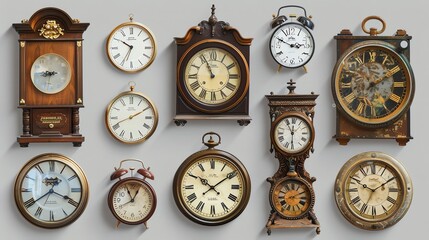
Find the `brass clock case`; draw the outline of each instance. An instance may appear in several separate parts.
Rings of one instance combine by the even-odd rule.
[[[36,156],[27,162],[20,171],[15,180],[14,195],[16,205],[21,214],[31,223],[37,226],[45,228],[60,228],[72,223],[80,217],[87,205],[89,194],[89,188],[87,179],[83,171],[78,164],[68,157],[59,154],[51,153],[47,153]],[[58,189],[65,184],[72,188],[64,189]],[[71,181],[78,182],[78,185],[72,186]],[[51,207],[45,207],[47,203]],[[72,211],[66,207],[72,207]],[[53,187],[48,190],[49,185]],[[42,201],[45,203],[38,203]],[[39,192],[43,190],[43,193]],[[39,182],[35,181],[42,180]]]
[[[110,190],[108,196],[108,204],[109,208],[116,219],[121,222],[125,224],[132,225],[145,224],[152,216],[155,211],[157,204],[157,197],[155,191],[151,185],[146,181],[140,178],[134,177],[128,177],[123,179],[122,179],[115,183]],[[139,210],[138,212],[134,213],[135,215],[142,214],[134,218],[137,220],[129,220],[119,214],[115,209],[115,192],[120,188],[128,184],[134,184],[139,186],[139,189],[142,188],[148,196],[150,206],[145,205],[144,208],[149,208],[149,210],[143,209]],[[131,203],[121,203],[124,204],[134,204],[134,198]]]
[[[336,64],[332,76],[332,91],[337,109],[346,117],[353,122],[361,126],[369,128],[375,128],[387,126],[392,124],[400,118],[409,110],[414,96],[415,88],[415,84],[413,72],[406,57],[402,54],[397,52],[396,48],[392,45],[386,42],[377,40],[367,40],[356,44],[351,47],[341,55]]]
[[[357,227],[367,230],[382,230],[395,224],[402,219],[408,210],[412,202],[413,190],[412,182],[410,177],[401,163],[392,157],[384,153],[378,152],[365,152],[360,154],[356,155],[346,162],[339,172],[336,179],[334,192],[336,204],[342,215],[351,223]]]
[[[205,39],[194,44],[187,49],[179,60],[178,62],[177,75],[177,86],[179,94],[187,104],[196,110],[199,111],[212,114],[225,112],[234,108],[241,102],[248,92],[249,86],[249,67],[246,59],[239,49],[238,49],[233,45],[223,40],[213,39]],[[185,78],[187,74],[186,69],[189,68],[192,63],[190,61],[194,56],[205,49],[218,49],[226,54],[230,55],[239,68],[237,89],[235,89],[231,95],[227,97],[222,101],[212,101],[215,103],[210,103],[210,101],[202,101],[192,93],[192,89],[187,86]],[[222,88],[219,92],[223,89],[227,89],[227,84],[232,78],[231,74],[223,81]],[[223,56],[217,56],[214,61],[220,64]],[[223,96],[215,92],[211,92],[215,94],[215,99],[219,99]]]
[[[177,206],[184,216],[196,223],[209,226],[221,225],[230,222],[239,216],[244,210],[250,198],[251,184],[249,175],[243,164],[233,155],[227,152],[214,148],[218,143],[211,145],[205,143],[210,148],[195,153],[188,157],[180,166],[176,172],[173,182],[173,195]],[[229,183],[231,185],[225,186]],[[232,185],[230,181],[233,181]]]
[[[286,156],[295,156],[303,154],[308,152],[313,146],[315,135],[315,131],[312,122],[303,112],[292,111],[290,112],[285,112],[275,119],[273,123],[271,124],[270,137],[275,149]],[[286,118],[295,118],[305,123],[306,126],[308,126],[308,139],[304,142],[306,142],[304,147],[297,151],[293,151],[287,150],[284,146],[280,146],[276,138],[276,131],[278,131],[279,124]],[[288,129],[284,130],[287,131]]]

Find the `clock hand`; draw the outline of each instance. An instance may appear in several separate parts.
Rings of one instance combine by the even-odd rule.
[[[213,186],[213,188],[217,186],[221,183],[228,179],[231,179],[237,175],[237,171],[233,171],[229,173],[228,173],[224,179],[223,179]]]
[[[374,189],[373,189],[367,186],[367,184],[362,184],[361,181],[353,177],[350,177],[354,180],[360,185],[364,188],[366,188],[372,191],[373,192],[376,190]]]
[[[132,48],[129,48],[129,49],[126,54],[124,58],[120,64],[122,67],[127,59],[128,61],[128,58],[130,54]]]
[[[208,183],[208,180],[200,177],[197,178],[200,178],[201,183],[206,186],[209,186],[209,189],[207,191],[203,192],[203,196],[204,195],[211,190],[215,191],[219,196],[220,192],[217,191],[214,187],[215,186],[213,186]]]
[[[47,190],[49,191],[47,192],[35,200],[35,202],[36,202],[49,194],[54,193],[53,186],[54,188],[54,184],[51,188],[52,189]]]
[[[206,59],[204,55],[202,54],[201,56],[203,57],[205,62],[207,63],[207,67],[210,72],[210,77],[213,79],[215,76],[212,71],[212,69],[209,63]]]
[[[306,192],[304,191],[300,192],[297,193],[297,194],[287,197],[290,199],[295,198],[295,197],[304,193]]]
[[[136,116],[142,113],[148,109],[149,109],[149,106],[140,111],[136,113],[129,116],[129,119],[131,119]]]
[[[116,40],[123,43],[124,44],[131,48],[134,47],[132,45],[128,44],[124,41],[116,38],[113,38]]]
[[[393,177],[389,179],[384,183],[379,186],[372,191],[374,191],[381,187],[385,187],[383,186],[396,178],[397,177]]]

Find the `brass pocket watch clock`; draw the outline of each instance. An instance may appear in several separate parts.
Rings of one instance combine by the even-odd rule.
[[[272,58],[279,64],[279,67],[294,68],[304,67],[305,72],[306,70],[305,66],[311,59],[315,50],[315,42],[311,31],[314,27],[314,23],[310,20],[311,16],[307,17],[306,11],[303,7],[295,5],[287,5],[279,8],[277,15],[273,15],[273,19],[270,26],[275,29],[270,39],[269,47]],[[297,18],[297,22],[291,21],[286,21],[289,19],[284,15],[280,15],[280,11],[287,8],[298,8],[303,10],[305,16],[300,16]],[[292,19],[297,17],[296,13],[288,16]]]
[[[377,36],[384,31],[386,24],[380,17],[370,16],[363,20],[362,29],[371,36],[352,36],[349,30],[344,30],[336,36],[338,53],[338,59],[332,74],[332,91],[337,111],[337,131],[335,137],[340,144],[345,145],[351,138],[395,139],[401,145],[405,145],[411,138],[410,133],[410,107],[413,100],[415,89],[415,81],[412,69],[409,62],[409,44],[411,37],[406,34],[405,30],[398,30],[395,36]],[[374,28],[367,30],[366,25],[369,20],[379,20],[383,25],[381,30]]]
[[[109,208],[117,220],[117,228],[121,222],[122,223],[132,225],[144,224],[147,229],[147,222],[151,217],[156,209],[157,201],[156,193],[151,185],[145,180],[148,179],[154,180],[154,176],[150,170],[150,168],[146,168],[141,160],[135,159],[126,159],[121,161],[119,167],[115,169],[110,178],[112,180],[120,180],[114,184],[110,190],[107,199]],[[143,179],[133,174],[134,167],[130,167],[131,175],[132,176],[120,179],[129,171],[121,167],[124,162],[134,162],[141,163],[141,167],[137,171],[138,175],[142,175]]]
[[[177,77],[176,84],[177,88],[176,107],[176,115],[174,119],[177,126],[182,126],[186,124],[188,120],[222,119],[237,120],[240,125],[246,125],[250,123],[251,119],[248,112],[250,79],[249,74],[249,52],[252,39],[242,37],[237,30],[224,21],[218,21],[215,15],[215,8],[213,4],[212,9],[212,14],[207,21],[203,21],[197,26],[190,28],[184,38],[175,38],[177,46]]]
[[[150,66],[154,60],[156,55],[156,43],[154,35],[149,28],[140,23],[133,21],[133,15],[130,13],[130,22],[126,22],[119,25],[113,29],[108,38],[106,44],[106,51],[110,62],[118,69],[125,72],[132,73],[138,72],[143,70]]]
[[[123,92],[116,96],[109,104],[106,110],[105,119],[106,126],[112,136],[119,141],[123,143],[132,144],[144,142],[146,140],[153,134],[156,129],[158,121],[158,113],[157,109],[151,100],[141,93],[134,91],[135,84],[133,81],[130,85],[130,91]]]
[[[405,169],[400,162],[385,153],[377,152],[364,152],[353,157],[345,163],[339,172],[336,179],[334,192],[337,206],[344,217],[351,223],[357,227],[367,230],[381,230],[396,224],[405,215],[409,208],[412,200],[413,190],[411,179]]]
[[[76,162],[65,156],[53,153],[48,153],[36,156],[26,163],[17,176],[15,182],[14,192],[15,202],[20,212],[29,222],[40,227],[47,228],[57,228],[65,226],[75,221],[84,211],[88,202],[89,190],[87,179],[83,171]]]
[[[173,186],[173,194],[176,204],[181,212],[189,219],[199,224],[212,226],[224,224],[231,221],[240,215],[245,208],[250,198],[251,184],[249,175],[243,164],[233,155],[227,152],[215,148],[221,141],[220,137],[217,133],[209,132],[202,136],[202,142],[209,148],[204,150],[194,153],[185,160],[178,169],[174,177]],[[217,137],[218,141],[213,140],[213,136]],[[209,140],[205,140],[206,136],[210,136]]]

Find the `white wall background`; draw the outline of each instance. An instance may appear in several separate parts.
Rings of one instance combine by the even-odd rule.
[[[83,0],[22,0],[18,1],[3,1],[0,10],[0,30],[1,116],[0,158],[2,169],[0,177],[0,231],[4,240],[8,235],[12,239],[187,239],[232,239],[237,236],[242,239],[330,239],[364,239],[368,240],[395,239],[426,235],[427,200],[429,196],[426,185],[425,167],[429,167],[426,156],[428,130],[424,116],[428,102],[424,92],[428,86],[427,55],[429,51],[427,44],[429,35],[424,18],[426,14],[425,1],[398,2],[387,0],[372,1],[368,0],[353,1],[335,0],[314,1],[238,0],[182,0],[178,1],[156,0],[127,0],[121,1]],[[368,15],[380,15],[387,23],[386,35],[393,35],[398,28],[406,29],[411,37],[411,61],[416,78],[417,89],[411,111],[412,140],[404,147],[399,147],[395,141],[353,140],[346,146],[341,146],[331,138],[335,133],[335,115],[330,87],[331,72],[336,60],[334,36],[343,28],[350,28],[355,35],[361,35],[360,22]],[[30,144],[29,148],[20,148],[15,138],[21,133],[21,110],[17,109],[18,101],[18,35],[10,25],[30,17],[38,9],[50,6],[61,8],[72,17],[91,24],[84,34],[84,107],[81,111],[81,132],[87,139],[79,149],[69,144]],[[189,122],[185,127],[176,127],[172,120],[175,113],[175,86],[176,50],[173,37],[182,37],[190,27],[209,17],[212,2],[216,4],[216,16],[239,29],[243,36],[255,38],[251,47],[250,66],[251,70],[250,113],[253,120],[249,126],[241,127],[234,121]],[[315,212],[321,224],[321,234],[316,236],[313,229],[285,230],[274,230],[271,236],[267,236],[265,226],[270,210],[268,199],[269,184],[264,180],[276,171],[278,162],[269,151],[269,123],[267,102],[264,96],[270,92],[284,93],[286,82],[291,78],[297,80],[297,93],[314,93],[321,94],[317,101],[315,124],[316,131],[315,152],[306,162],[306,169],[318,179],[314,184],[316,196]],[[221,134],[223,142],[220,148],[236,155],[247,166],[252,182],[252,193],[248,206],[238,218],[226,225],[215,227],[206,227],[191,222],[180,213],[174,202],[172,194],[172,179],[180,163],[192,153],[202,149],[201,135],[210,130]],[[335,205],[333,194],[334,180],[341,166],[353,155],[368,150],[382,151],[402,161],[412,178],[414,185],[414,197],[410,210],[399,223],[384,231],[372,232],[357,229],[344,219]],[[13,188],[15,177],[25,163],[34,156],[46,152],[55,152],[67,155],[79,163],[86,173],[90,186],[90,198],[86,210],[76,222],[61,229],[47,230],[32,225],[21,216],[14,203]],[[115,166],[124,158],[141,158],[157,177],[152,183],[158,194],[158,207],[150,222],[148,231],[142,226],[121,225],[115,230],[115,220],[108,208],[106,201],[108,192],[113,183],[109,178]],[[274,13],[285,4],[298,4],[305,7],[315,22],[316,51],[305,75],[301,70],[275,72],[277,68],[268,51],[268,41],[272,31],[269,24]],[[104,111],[110,100],[119,93],[126,90],[130,80],[137,83],[136,89],[149,95],[158,107],[160,118],[157,130],[148,141],[140,145],[124,145],[113,139],[104,127]],[[111,30],[120,23],[127,21],[130,13],[134,14],[136,20],[148,26],[155,34],[158,46],[158,55],[151,67],[141,73],[130,75],[116,70],[109,62],[105,53],[105,41]]]

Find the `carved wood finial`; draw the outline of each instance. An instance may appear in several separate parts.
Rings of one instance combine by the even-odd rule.
[[[291,78],[290,81],[286,84],[290,85],[286,87],[289,89],[289,94],[295,94],[294,89],[295,91],[296,85],[295,87],[296,82],[294,82]]]
[[[215,15],[215,11],[216,9],[214,3],[211,8],[212,12],[211,10],[211,16],[209,17],[209,21],[210,25],[214,26],[217,22],[218,20],[216,16]]]

